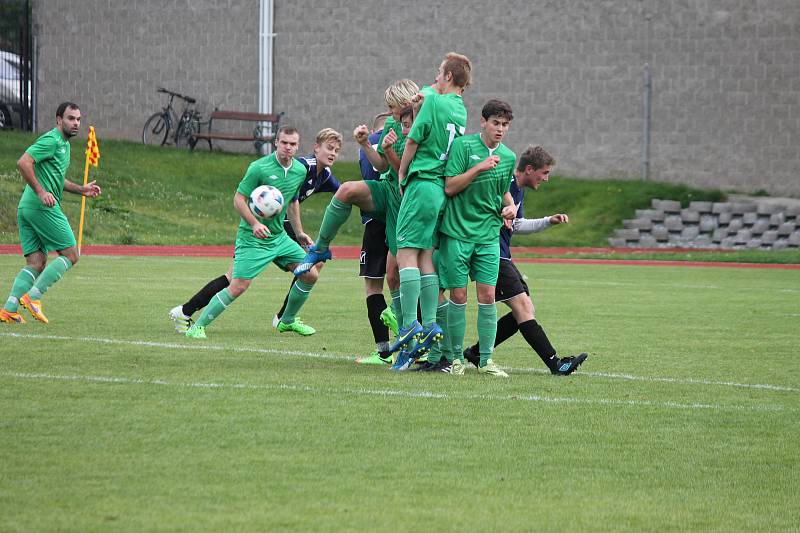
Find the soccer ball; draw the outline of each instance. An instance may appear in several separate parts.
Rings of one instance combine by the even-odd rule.
[[[258,217],[267,219],[271,218],[280,213],[284,205],[284,199],[280,190],[275,187],[268,185],[263,185],[254,189],[251,194],[249,206],[252,212]]]

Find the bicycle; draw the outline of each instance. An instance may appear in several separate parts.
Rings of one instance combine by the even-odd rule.
[[[176,147],[185,145],[193,149],[195,142],[194,135],[200,131],[203,125],[201,115],[194,107],[196,99],[160,87],[157,92],[164,93],[170,95],[167,106],[162,108],[162,111],[153,114],[146,120],[142,133],[142,143],[148,145],[165,145],[170,138]],[[181,115],[179,117],[173,106],[173,101],[176,96],[185,102]],[[174,129],[174,134],[170,134]]]

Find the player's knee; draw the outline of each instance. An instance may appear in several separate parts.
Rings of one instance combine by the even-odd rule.
[[[298,278],[306,283],[311,284],[315,284],[319,277],[319,271],[317,267],[315,267],[298,277]]]
[[[228,289],[232,297],[237,298],[247,290],[250,284],[250,280],[234,279],[229,286]]]
[[[76,251],[66,251],[61,254],[71,262],[73,266],[78,262],[80,256],[79,255]]]

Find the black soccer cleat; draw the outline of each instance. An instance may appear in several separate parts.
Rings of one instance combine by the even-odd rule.
[[[480,362],[480,353],[474,349],[474,346],[471,346],[463,351],[463,355],[465,360],[466,360],[472,364],[477,368],[479,368]]]
[[[551,369],[551,374],[564,376],[573,373],[588,357],[588,353],[582,353],[573,357],[567,357],[559,359],[555,367]]]

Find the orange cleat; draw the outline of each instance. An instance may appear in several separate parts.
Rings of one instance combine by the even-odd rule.
[[[31,299],[27,293],[20,298],[20,303],[26,310],[30,312],[33,317],[37,320],[46,324],[50,323],[47,318],[43,313],[43,309],[42,304],[40,300],[35,300]]]
[[[0,309],[0,322],[12,324],[21,324],[26,322],[20,313],[16,312],[10,312],[4,309]]]

